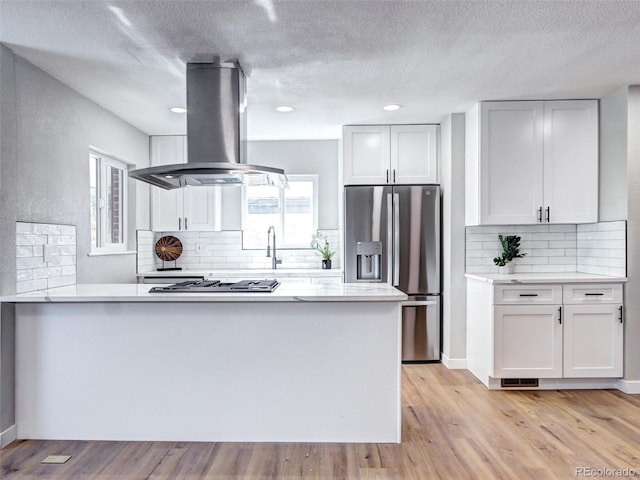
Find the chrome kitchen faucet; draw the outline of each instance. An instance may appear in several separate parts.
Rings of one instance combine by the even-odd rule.
[[[278,264],[282,264],[282,259],[277,259],[276,238],[275,228],[271,225],[268,229],[267,235],[268,237],[267,252],[266,256],[272,258],[272,269],[276,269]],[[271,256],[270,236],[272,232],[273,238],[273,256]]]

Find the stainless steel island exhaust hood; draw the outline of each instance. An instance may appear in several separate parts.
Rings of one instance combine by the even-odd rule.
[[[188,152],[187,163],[166,165],[134,170],[129,172],[129,176],[165,189],[172,189],[190,186],[236,185],[241,184],[286,186],[287,182],[284,170],[276,168],[246,164],[246,84],[245,75],[238,61],[231,61],[222,63],[216,60],[187,62],[187,140]]]

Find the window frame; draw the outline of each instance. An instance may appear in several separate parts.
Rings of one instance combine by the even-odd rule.
[[[111,155],[90,147],[89,154],[90,162],[95,162],[96,184],[96,206],[95,210],[96,226],[96,244],[91,236],[90,254],[102,254],[123,253],[127,251],[128,224],[128,174],[129,164]],[[114,168],[122,172],[121,192],[121,214],[120,225],[122,242],[110,242],[107,236],[108,229],[107,224],[108,218],[104,213],[106,209],[107,181],[107,167]],[[90,212],[90,229],[93,229],[93,212]]]
[[[310,247],[311,235],[318,230],[319,204],[319,192],[318,188],[319,182],[319,174],[287,174],[288,183],[303,182],[311,182],[313,186],[312,206],[313,224],[312,230],[309,237],[309,242],[300,245],[287,243],[284,237],[285,216],[284,203],[285,191],[288,187],[279,189],[279,206],[281,207],[279,213],[279,220],[280,224],[277,232],[278,236],[278,249],[296,250],[309,249]],[[242,190],[242,250],[261,250],[265,246],[246,246],[244,233],[248,219],[248,204],[247,185],[243,185]],[[258,185],[253,188],[263,188]],[[265,242],[267,241],[265,230]]]

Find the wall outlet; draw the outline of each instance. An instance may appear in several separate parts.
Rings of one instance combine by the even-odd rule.
[[[203,242],[197,242],[195,245],[195,251],[196,255],[201,256],[202,256],[206,255],[207,251],[207,244]]]

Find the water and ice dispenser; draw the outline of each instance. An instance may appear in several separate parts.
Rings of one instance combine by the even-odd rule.
[[[357,280],[374,281],[381,281],[382,242],[378,241],[373,241],[369,242],[357,242],[356,247],[357,269]]]

